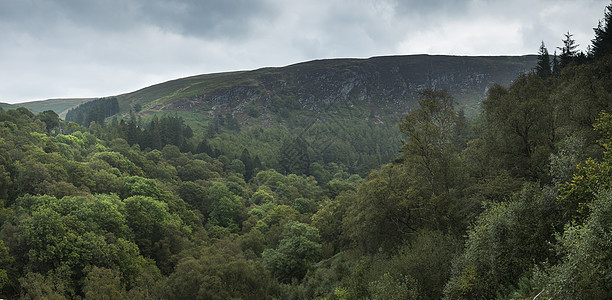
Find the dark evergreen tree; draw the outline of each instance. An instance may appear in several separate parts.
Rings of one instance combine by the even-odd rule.
[[[573,36],[570,32],[564,33],[565,39],[561,41],[563,42],[563,47],[559,47],[558,49],[561,50],[560,61],[560,67],[563,68],[572,62],[574,62],[578,54],[578,52],[576,49],[579,45],[575,43]]]
[[[609,4],[605,9],[604,16],[603,20],[599,21],[598,26],[594,28],[595,36],[592,41],[592,45],[590,53],[596,59],[606,55],[612,51],[612,4]]]
[[[113,98],[102,98],[84,103],[68,111],[66,115],[66,121],[71,121],[86,127],[88,127],[91,122],[95,122],[103,126],[105,118],[109,117],[119,112],[119,106],[116,98],[112,97]]]
[[[253,167],[255,171],[255,172],[263,170],[262,169],[262,164],[260,159],[259,156],[256,155],[253,160]]]
[[[560,64],[559,59],[556,52],[555,50],[552,62],[552,75],[554,76],[558,76],[560,73]]]
[[[552,73],[552,68],[548,51],[543,41],[542,41],[538,54],[538,61],[535,69],[537,74],[542,78],[544,79],[550,77]]]
[[[310,164],[310,159],[308,153],[308,144],[302,137],[298,137],[292,140],[286,140],[283,144],[281,148],[281,154],[279,162],[282,172],[286,174],[292,173],[299,174],[305,174],[308,172]]]
[[[254,171],[254,162],[248,150],[245,148],[242,153],[240,159],[243,163],[245,167],[244,179],[247,181],[251,179],[253,175]]]
[[[130,121],[127,126],[127,141],[130,146],[135,144],[139,144],[140,140],[140,134],[141,132],[134,121]]]
[[[196,155],[197,154],[201,153],[205,153],[212,157],[214,157],[214,152],[208,142],[206,138],[204,138],[197,146],[195,150]]]

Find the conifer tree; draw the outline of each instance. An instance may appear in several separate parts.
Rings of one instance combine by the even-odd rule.
[[[553,56],[552,65],[552,75],[554,76],[558,76],[560,73],[560,64],[558,56],[557,57],[557,52],[555,51]]]
[[[603,56],[612,51],[612,28],[610,28],[612,25],[612,3],[605,8],[604,19],[599,21],[598,26],[594,28],[595,36],[592,42],[592,46],[590,51],[590,55],[597,59]]]
[[[539,49],[538,62],[536,66],[536,74],[542,78],[545,79],[551,76],[552,73],[551,68],[552,70],[549,54],[547,49],[544,44],[543,40]]]
[[[252,178],[254,170],[254,163],[252,158],[249,152],[245,147],[241,155],[240,159],[243,163],[245,167],[244,179],[248,181]]]
[[[560,61],[560,67],[563,68],[570,63],[574,61],[578,53],[576,49],[579,45],[575,43],[573,36],[570,32],[564,33],[565,39],[561,41],[563,41],[564,46],[557,49],[561,50]]]

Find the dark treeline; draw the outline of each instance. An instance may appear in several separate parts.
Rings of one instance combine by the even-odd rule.
[[[373,168],[365,179],[351,171],[346,164],[325,161],[327,152],[313,153],[309,134],[295,135],[257,128],[238,132],[219,119],[219,130],[195,143],[182,119],[168,115],[146,123],[110,121],[106,127],[93,123],[86,127],[62,120],[50,112],[35,114],[22,108],[0,112],[0,298],[225,299],[442,299],[608,299],[612,288],[612,118],[612,55],[609,51],[608,25],[612,19],[610,5],[588,53],[571,52],[564,64],[550,58],[544,45],[540,47],[540,64],[533,72],[519,76],[510,87],[491,86],[478,118],[467,120],[446,91],[425,90],[420,93],[419,106],[403,118],[398,127],[404,139],[394,162]],[[273,152],[264,147],[238,148],[236,140],[256,137],[285,150]],[[324,145],[340,159],[332,141],[324,140]],[[271,152],[262,164],[257,155]]]
[[[103,126],[105,119],[119,112],[119,107],[117,99],[114,96],[109,98],[102,98],[84,103],[68,111],[66,115],[66,121],[71,121],[83,126],[89,126],[90,122],[95,122]]]

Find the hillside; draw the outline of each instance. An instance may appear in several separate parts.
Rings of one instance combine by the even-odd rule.
[[[0,102],[0,108],[5,109],[13,109],[14,107],[13,105],[6,103],[4,103]]]
[[[233,114],[241,114],[245,105],[253,102],[266,114],[278,107],[289,107],[318,111],[331,104],[350,103],[388,112],[404,113],[415,107],[417,92],[427,88],[447,90],[466,111],[473,116],[489,87],[496,83],[507,86],[521,73],[532,70],[537,60],[537,56],[489,57],[441,56],[429,55],[375,57],[367,59],[332,59],[311,61],[278,68],[265,68],[252,71],[235,72],[201,75],[170,81],[118,96],[120,105],[125,112],[139,104],[143,109],[143,113],[162,111],[191,111],[232,110]]]
[[[367,59],[332,59],[304,62],[284,67],[201,75],[174,80],[144,88],[134,92],[111,97],[117,101],[119,119],[136,121],[133,126],[143,128],[156,117],[161,118],[171,115],[182,119],[196,138],[192,145],[183,145],[183,151],[195,151],[199,143],[231,159],[238,158],[245,149],[261,159],[263,166],[293,173],[306,172],[313,161],[322,164],[337,163],[351,171],[365,175],[370,170],[394,159],[403,139],[397,127],[401,117],[417,107],[420,91],[427,89],[446,90],[468,117],[476,115],[488,89],[496,83],[507,87],[521,73],[533,70],[537,56],[494,57],[475,57],[412,55],[403,56],[374,57]],[[34,103],[34,112],[54,108],[63,118],[68,107],[78,100],[74,99],[69,102],[57,100]],[[85,123],[67,116],[66,121],[74,121],[88,128],[94,119],[98,123],[118,111],[96,112],[103,119],[93,118]],[[292,152],[296,145],[300,145],[299,153],[305,153],[304,159],[282,158],[282,153]],[[135,136],[129,143],[139,143],[143,149],[154,146],[148,144],[146,136]]]
[[[93,100],[92,98],[74,98],[72,99],[53,99],[36,101],[14,104],[17,107],[24,107],[34,112],[42,112],[48,110],[52,110],[56,112],[60,117],[65,118],[66,114],[70,109],[75,107],[83,103]]]

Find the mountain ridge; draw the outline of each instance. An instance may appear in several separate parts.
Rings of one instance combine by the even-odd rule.
[[[234,113],[250,103],[258,106],[263,113],[268,113],[277,106],[287,105],[296,109],[321,110],[321,103],[328,105],[335,102],[361,103],[374,109],[382,107],[390,112],[404,113],[414,107],[419,90],[427,88],[448,90],[455,98],[459,105],[470,115],[476,115],[480,101],[486,96],[487,89],[494,84],[509,85],[518,74],[532,70],[536,63],[537,55],[509,56],[469,56],[417,54],[410,55],[376,56],[368,58],[337,58],[312,60],[279,67],[264,67],[252,70],[220,72],[196,75],[166,81],[130,92],[117,95],[122,112],[126,114],[131,110],[141,114],[169,111],[198,111],[209,114],[215,110]],[[66,111],[90,99],[76,98],[72,99],[53,99],[15,104],[16,108],[22,106],[37,112],[50,109],[65,117]]]

